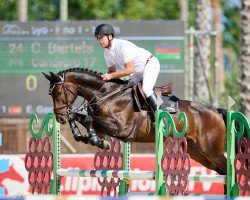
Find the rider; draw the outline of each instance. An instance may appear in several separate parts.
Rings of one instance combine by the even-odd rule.
[[[157,108],[156,97],[153,91],[153,88],[157,80],[158,75],[160,70],[160,65],[158,59],[153,56],[150,52],[144,49],[137,46],[129,41],[115,38],[115,33],[114,29],[111,25],[107,24],[101,24],[96,27],[95,32],[95,36],[99,42],[99,43],[104,49],[104,56],[108,69],[108,73],[101,75],[101,78],[106,81],[113,79],[120,78],[129,75],[131,76],[131,81],[135,83],[142,81],[142,89],[146,97],[148,102],[153,110],[156,111]],[[123,69],[119,71],[116,71],[116,65]]]

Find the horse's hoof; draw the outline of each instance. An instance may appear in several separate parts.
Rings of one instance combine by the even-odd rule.
[[[103,149],[108,150],[110,150],[111,146],[110,148],[110,143],[104,140],[102,143]]]
[[[110,146],[108,142],[104,141],[101,141],[100,139],[99,143],[96,144],[97,147],[101,149],[108,150],[110,149]]]
[[[109,142],[108,142],[104,140],[100,140],[100,138],[95,135],[91,135],[93,136],[89,138],[90,143],[92,146],[96,146],[101,149],[109,150],[110,149],[110,145]]]

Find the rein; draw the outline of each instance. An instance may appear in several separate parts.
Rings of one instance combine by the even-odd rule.
[[[51,95],[53,90],[56,84],[57,85],[61,85],[63,89],[65,97],[66,103],[66,105],[63,105],[59,107],[55,108],[54,109],[54,113],[64,115],[70,116],[72,113],[72,107],[73,103],[69,103],[68,99],[67,90],[73,94],[75,96],[76,96],[78,95],[74,93],[71,89],[67,87],[63,81],[57,83],[51,84],[52,87],[50,91],[49,92],[50,96]],[[67,112],[66,113],[60,112],[58,111],[65,108],[67,108]]]
[[[116,90],[112,92],[100,99],[96,102],[95,103],[91,103],[93,100],[97,95],[98,94],[100,93],[104,86],[104,83],[103,85],[97,93],[97,94],[94,95],[88,103],[88,107],[89,105],[90,109],[92,105],[99,105],[97,104],[111,97],[112,96],[116,95],[114,94],[118,94],[118,93],[123,91],[129,88],[130,87],[132,86],[128,84],[128,85],[120,90]]]
[[[77,97],[77,93],[76,95],[70,88],[65,85],[64,78],[62,78],[62,80],[60,82],[51,84],[50,87],[49,94],[51,95],[56,85],[61,85],[65,96],[66,104],[56,108],[54,108],[54,113],[58,114],[65,115],[70,119],[72,118],[72,114],[73,112],[72,107],[73,103],[70,103],[68,99],[67,90],[71,93],[76,97]],[[101,92],[104,87],[105,84],[102,85],[102,86],[93,97],[89,100],[87,104],[87,109],[85,106],[85,110],[89,110],[90,111],[90,115],[94,115],[94,111],[92,107],[93,105],[97,105],[101,102],[121,92],[122,92],[131,87],[130,83],[123,88],[112,92],[100,99],[95,102],[92,101],[101,93]],[[67,109],[66,113],[61,111],[61,110],[65,108]],[[77,111],[84,103],[84,102],[75,110]]]

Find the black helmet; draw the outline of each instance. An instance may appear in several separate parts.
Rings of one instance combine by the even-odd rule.
[[[98,35],[107,35],[112,34],[113,38],[115,36],[115,32],[113,27],[111,25],[107,24],[101,24],[97,26],[95,30],[95,37]]]

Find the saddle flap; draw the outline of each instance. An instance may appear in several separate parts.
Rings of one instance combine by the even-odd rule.
[[[157,98],[156,99],[157,107],[165,111],[167,111],[171,113],[176,113],[178,110],[178,98],[175,96],[171,94],[172,90],[172,82],[171,82],[166,85],[159,87],[155,87],[154,90],[155,93]],[[147,110],[149,109],[149,106],[146,97],[143,92],[141,83],[140,83],[133,85],[132,92],[132,93],[134,105],[136,111]]]
[[[146,110],[144,109],[149,106],[147,106],[148,104],[146,98],[142,90],[142,87],[140,83],[138,84],[133,85],[132,92],[134,102],[135,106],[138,110],[138,111],[142,110]]]
[[[163,95],[171,94],[172,92],[172,88],[173,82],[171,82],[167,84],[166,85],[154,87],[154,91],[157,93],[159,93]]]

